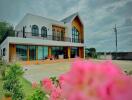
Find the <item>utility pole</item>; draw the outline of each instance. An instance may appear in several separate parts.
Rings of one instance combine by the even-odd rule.
[[[117,45],[117,28],[115,23],[114,33],[115,31],[115,39],[116,51],[116,56],[115,54],[117,60],[117,50],[118,52]]]

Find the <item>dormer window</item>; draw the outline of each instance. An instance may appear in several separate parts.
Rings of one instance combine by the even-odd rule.
[[[41,29],[41,37],[47,37],[47,29],[44,25]]]
[[[32,28],[32,36],[39,36],[39,29],[37,25],[33,25]]]

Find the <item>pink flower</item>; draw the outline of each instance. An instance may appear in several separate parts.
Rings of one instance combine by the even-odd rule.
[[[77,91],[73,93],[69,96],[68,100],[90,100],[85,96],[87,95],[85,95],[81,92],[77,92]]]
[[[33,82],[32,85],[33,90],[34,89],[37,88],[38,85],[37,82]]]
[[[47,78],[42,80],[42,85],[44,89],[47,93],[51,93],[53,87],[54,87],[52,83],[52,80]]]
[[[60,76],[59,79],[60,87],[55,87],[50,80],[50,86],[52,87],[51,92],[50,98],[52,98],[51,100],[92,100],[132,100],[132,94],[131,96],[132,90],[132,77],[126,75],[118,66],[114,64],[110,61],[103,62],[99,63],[95,63],[91,61],[76,60],[73,64],[72,62],[72,66],[70,71]],[[59,99],[62,98],[64,99]]]
[[[61,87],[54,87],[53,89],[52,87],[51,97],[50,95],[50,100],[60,100],[61,99],[61,95],[62,91],[60,88]]]

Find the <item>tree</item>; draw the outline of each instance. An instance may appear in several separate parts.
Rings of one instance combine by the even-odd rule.
[[[86,54],[88,57],[97,58],[96,49],[94,48],[86,48]]]
[[[0,22],[0,41],[1,43],[3,39],[4,40],[6,37],[6,35],[13,36],[15,35],[14,27],[10,24],[6,22]]]

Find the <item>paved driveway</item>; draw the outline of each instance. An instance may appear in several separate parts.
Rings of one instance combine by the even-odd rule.
[[[27,69],[24,74],[24,77],[31,82],[35,82],[34,81],[38,82],[44,78],[54,76],[59,76],[59,75],[64,73],[69,70],[70,66],[70,62],[61,62],[63,63],[58,63],[48,64],[34,65],[24,67],[24,69]]]
[[[64,73],[68,71],[70,67],[70,62],[61,62],[61,63],[45,64],[37,65],[25,66],[24,69],[27,69],[24,74],[24,77],[31,82],[35,82],[34,81],[38,82],[44,78],[47,77],[55,76],[59,76],[59,75]],[[128,71],[132,70],[132,61],[119,61],[119,60],[117,61],[115,60],[112,62],[118,65],[124,70]],[[101,60],[94,60],[98,62],[103,61]]]

